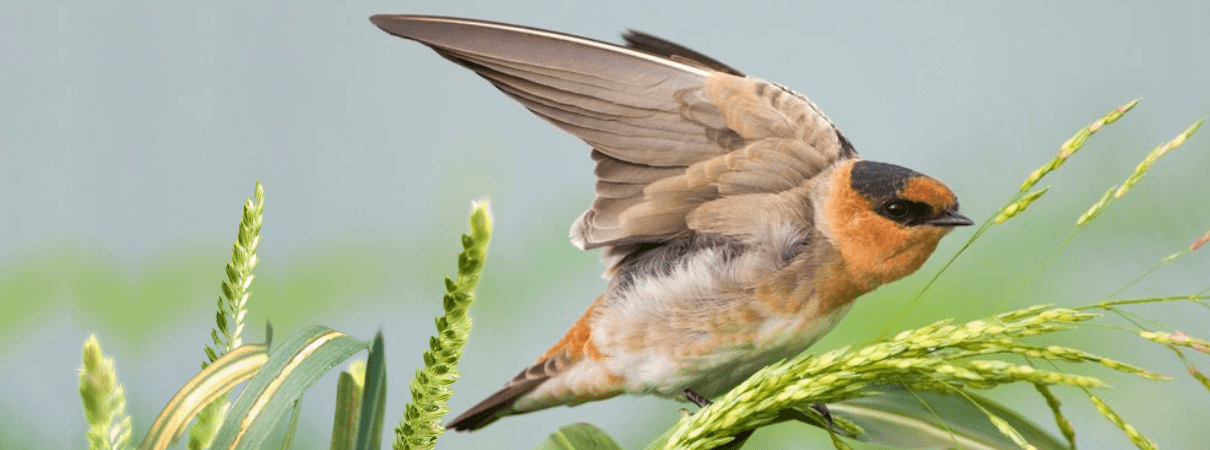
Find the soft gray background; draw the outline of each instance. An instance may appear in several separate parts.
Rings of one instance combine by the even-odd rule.
[[[484,82],[419,45],[386,35],[365,20],[376,12],[446,14],[513,22],[611,40],[628,27],[666,36],[763,78],[779,81],[812,97],[844,130],[865,157],[906,165],[946,181],[961,195],[964,212],[985,219],[1075,130],[1133,97],[1146,97],[1135,111],[1100,134],[1052,180],[1056,188],[1025,216],[991,231],[906,318],[894,315],[971,231],[957,231],[920,274],[865,297],[847,321],[816,349],[869,341],[882,333],[949,317],[972,319],[1024,304],[1094,302],[1210,227],[1205,178],[1210,162],[1207,129],[1156,167],[1147,179],[1048,265],[1043,265],[1079,214],[1110,185],[1121,181],[1146,152],[1210,111],[1210,2],[1037,2],[639,2],[156,2],[152,1],[46,2],[4,0],[0,2],[0,365],[0,448],[84,448],[84,425],[75,386],[80,344],[94,332],[117,363],[139,439],[166,401],[198,368],[242,201],[260,179],[269,193],[246,341],[260,341],[264,321],[272,319],[280,340],[308,324],[324,324],[364,338],[384,329],[390,370],[389,427],[404,409],[406,386],[438,314],[442,275],[451,274],[470,199],[492,196],[497,230],[452,408],[458,413],[492,391],[556,339],[603,287],[595,255],[576,251],[565,239],[568,226],[593,197],[587,147],[533,117]],[[1193,448],[1209,440],[1204,414],[1210,398],[1166,352],[1119,332],[1090,329],[1072,338],[1088,347],[1176,375],[1180,382],[1160,384],[1104,373],[1117,388],[1101,393],[1130,421],[1167,448]],[[529,448],[560,425],[586,420],[602,426],[628,448],[639,448],[676,420],[679,404],[652,398],[625,398],[511,418],[480,432],[443,437],[441,448]],[[1160,271],[1125,296],[1188,294],[1208,287],[1204,251]],[[326,448],[335,380],[329,375],[306,398],[298,448]],[[1075,392],[1061,389],[1085,448],[1127,448],[1131,446]],[[758,433],[751,448],[829,448],[820,432],[790,425]],[[1206,338],[1206,309],[1174,304],[1140,312]],[[994,396],[1049,425],[1049,413],[1028,389],[1007,389]]]

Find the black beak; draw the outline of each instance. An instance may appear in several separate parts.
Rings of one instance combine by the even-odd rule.
[[[946,211],[941,216],[924,221],[925,224],[944,227],[967,226],[975,224],[972,220],[956,212]]]

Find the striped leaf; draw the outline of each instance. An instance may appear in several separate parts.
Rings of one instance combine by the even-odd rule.
[[[178,440],[190,422],[206,405],[229,392],[238,384],[252,377],[265,365],[269,358],[266,345],[258,344],[246,344],[236,348],[210,364],[184,386],[170,401],[153,424],[139,447],[142,450],[153,450],[165,449]]]
[[[251,379],[231,408],[212,445],[211,449],[260,449],[264,440],[269,434],[294,407],[297,400],[323,375],[338,364],[354,354],[367,348],[367,343],[322,326],[311,326],[293,335],[272,352],[263,369]]]

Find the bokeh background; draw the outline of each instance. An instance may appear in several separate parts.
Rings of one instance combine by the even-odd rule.
[[[1205,130],[1154,168],[1138,187],[1051,259],[1077,217],[1111,185],[1122,181],[1148,150],[1210,113],[1210,3],[1197,1],[1139,2],[668,2],[466,1],[37,2],[0,0],[0,383],[0,448],[86,448],[75,370],[85,337],[96,333],[125,385],[137,440],[174,392],[198,370],[243,200],[259,179],[267,190],[266,214],[245,340],[260,341],[267,320],[283,338],[309,324],[323,324],[367,339],[382,328],[389,353],[388,429],[403,412],[408,383],[439,312],[443,275],[452,274],[471,199],[491,196],[497,229],[473,314],[475,325],[451,406],[457,413],[489,394],[555,340],[604,286],[596,254],[577,251],[566,239],[568,226],[593,198],[587,146],[535,118],[475,76],[416,44],[385,35],[365,19],[379,11],[458,15],[519,23],[615,41],[626,27],[644,30],[685,44],[758,76],[780,82],[809,95],[839,124],[866,158],[903,164],[945,180],[960,194],[964,213],[985,219],[1078,128],[1134,97],[1146,97],[1136,110],[1095,136],[1081,153],[1048,180],[1053,190],[1026,214],[989,232],[905,315],[897,314],[973,230],[955,231],[920,273],[864,297],[845,322],[814,350],[860,343],[941,318],[972,319],[1028,304],[1097,302],[1210,227],[1206,175],[1210,165],[1210,131]],[[1170,353],[1119,330],[1093,328],[1066,335],[1064,341],[1175,375],[1178,382],[1152,383],[1095,369],[1117,387],[1101,393],[1125,418],[1166,448],[1201,448],[1210,438],[1205,423],[1210,394],[1190,380]],[[558,426],[585,420],[603,427],[626,448],[639,448],[675,421],[681,404],[653,398],[623,398],[510,418],[474,434],[446,435],[439,449],[530,448]],[[1118,297],[1188,294],[1210,287],[1210,251],[1203,250],[1157,272]],[[297,448],[327,448],[336,378],[328,375],[305,398]],[[1130,448],[1130,444],[1076,392],[1060,390],[1085,448]],[[750,448],[830,448],[822,432],[784,424],[757,433]],[[1207,338],[1207,309],[1176,304],[1139,310],[1164,324]],[[989,394],[1051,427],[1048,411],[1030,389],[1007,389]]]

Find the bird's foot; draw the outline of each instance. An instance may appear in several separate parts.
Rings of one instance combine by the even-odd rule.
[[[712,401],[697,393],[691,389],[685,388],[682,392],[686,399],[690,402],[700,407],[704,407],[712,404]]]
[[[814,403],[810,405],[811,409],[812,409],[819,413],[823,416],[825,423],[829,428],[834,428],[835,423],[831,414],[826,404],[822,403]]]

